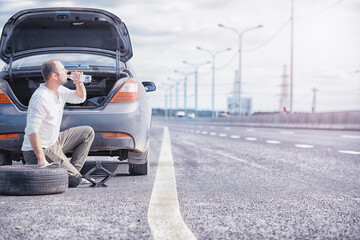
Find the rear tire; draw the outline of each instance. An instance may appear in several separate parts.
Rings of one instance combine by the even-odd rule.
[[[129,162],[129,171],[130,175],[148,175],[150,168],[149,154],[149,150],[148,149],[146,156],[146,163],[144,164],[130,164]]]
[[[12,165],[12,160],[10,156],[10,152],[6,151],[2,151],[1,153],[0,151],[0,166],[7,165]]]
[[[52,194],[64,192],[68,187],[68,172],[66,168],[60,167],[51,167],[41,168],[37,165],[16,165],[12,166],[0,166],[0,194],[5,195],[35,195]]]

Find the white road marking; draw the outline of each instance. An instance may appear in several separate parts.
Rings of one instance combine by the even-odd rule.
[[[338,152],[343,153],[355,155],[360,155],[360,152],[348,150],[341,150]]]
[[[197,130],[194,132],[199,133],[202,131]]]
[[[257,130],[253,129],[246,129],[247,132],[255,132]]]
[[[341,138],[347,138],[356,139],[360,139],[360,136],[352,135],[341,135]]]
[[[230,131],[232,129],[229,127],[225,127],[226,132],[227,131]]]
[[[249,165],[256,168],[264,170],[270,170],[264,166],[251,162],[245,159],[239,158],[237,157],[221,151],[208,148],[202,147],[201,146],[201,150],[204,151],[208,151],[215,154],[218,154],[219,156],[235,160]],[[182,144],[192,146],[195,148],[198,148],[199,146],[193,143],[187,142],[189,141],[183,141],[179,140],[177,141],[181,141]]]
[[[228,135],[226,134],[222,134],[224,133],[218,135],[221,137],[226,137]]]
[[[211,137],[212,136],[216,136],[218,134],[215,132],[210,132]]]
[[[197,239],[185,223],[181,215],[179,207],[173,159],[171,148],[171,144],[169,131],[167,127],[164,127],[163,137],[158,165],[152,193],[149,205],[147,220],[153,237],[153,239]]]
[[[192,129],[189,131],[192,133],[196,132]]]
[[[241,137],[237,135],[231,135],[230,138],[237,139],[239,139]]]
[[[203,131],[202,134],[208,134],[208,132],[207,131]]]
[[[257,141],[257,138],[249,137],[245,139],[248,141]]]
[[[280,131],[281,134],[294,134],[294,132],[290,131]]]
[[[280,144],[280,141],[274,140],[267,140],[266,143],[273,144]]]
[[[311,145],[301,144],[295,144],[295,147],[302,148],[313,148],[315,147]]]

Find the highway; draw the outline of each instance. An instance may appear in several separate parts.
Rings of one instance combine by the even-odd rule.
[[[0,239],[176,239],[359,239],[360,233],[360,131],[350,131],[236,127],[230,125],[188,120],[184,121],[153,119],[151,145],[151,173],[146,176],[129,176],[126,171],[127,164],[120,164],[117,171],[119,175],[109,180],[107,188],[90,188],[83,186],[56,195],[16,197],[12,196],[0,196]]]

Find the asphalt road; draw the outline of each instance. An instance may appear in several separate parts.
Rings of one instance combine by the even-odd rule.
[[[84,186],[68,190],[62,194],[39,196],[0,196],[0,239],[153,239],[148,222],[148,210],[154,184],[157,180],[156,172],[162,151],[164,125],[169,129],[176,181],[177,199],[184,222],[197,239],[360,239],[360,132],[314,130],[236,127],[225,125],[214,125],[210,123],[154,120],[151,139],[151,173],[146,176],[128,176],[126,163],[119,165],[117,176],[109,180],[107,188],[91,188]]]

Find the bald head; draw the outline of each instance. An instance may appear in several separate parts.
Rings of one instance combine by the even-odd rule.
[[[59,74],[57,68],[57,63],[60,61],[52,59],[47,61],[42,64],[42,68],[41,69],[42,75],[45,81],[47,81],[50,77],[52,73]]]

